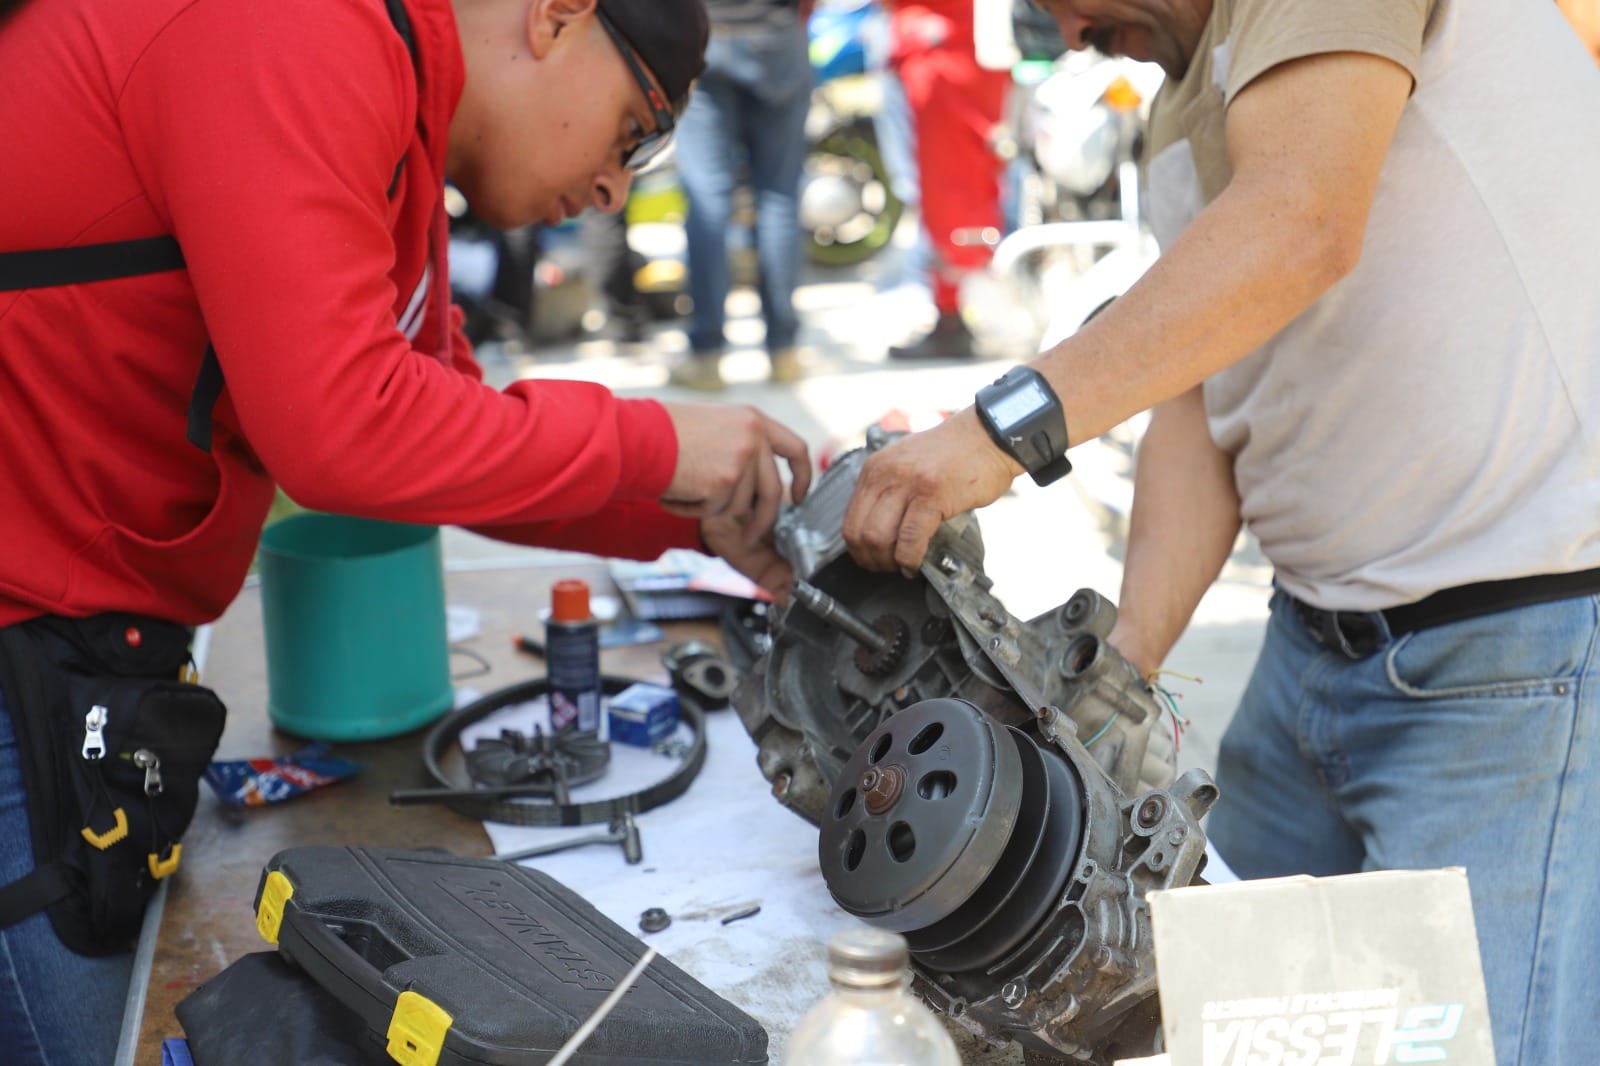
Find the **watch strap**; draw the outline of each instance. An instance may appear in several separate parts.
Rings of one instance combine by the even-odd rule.
[[[1036,484],[1045,487],[1071,472],[1072,466],[1065,453],[1068,446],[1067,428],[1059,399],[1046,378],[1031,366],[1014,367],[993,383],[979,390],[975,399],[975,410],[980,422],[996,446],[1024,467]],[[1006,391],[1020,387],[1026,381],[1050,398],[1054,420],[1033,428],[1022,437],[1014,437],[999,426],[991,409],[991,403],[998,401]]]

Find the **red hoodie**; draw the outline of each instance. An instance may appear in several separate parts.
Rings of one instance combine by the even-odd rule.
[[[665,409],[582,382],[522,381],[499,393],[485,386],[449,304],[441,189],[448,126],[465,77],[449,0],[408,0],[421,75],[379,0],[26,0],[0,29],[0,251],[54,248],[171,234],[180,242],[188,268],[144,277],[0,294],[0,625],[37,615],[132,610],[191,624],[218,616],[242,583],[276,481],[304,506],[390,520],[469,525],[505,539],[644,558],[697,540],[695,523],[669,516],[657,504],[676,466],[677,442]],[[209,455],[185,440],[185,416],[206,340],[214,342],[226,378]]]

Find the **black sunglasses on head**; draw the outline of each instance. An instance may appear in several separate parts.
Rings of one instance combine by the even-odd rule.
[[[646,169],[669,144],[675,124],[671,110],[665,105],[646,72],[638,61],[630,44],[601,9],[596,8],[596,17],[620,52],[646,99],[655,123],[654,130],[645,134],[634,146],[624,152],[621,164],[627,169],[636,172]]]

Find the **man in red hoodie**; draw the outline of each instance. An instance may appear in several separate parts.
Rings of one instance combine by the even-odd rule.
[[[699,0],[353,0],[0,0],[0,145],[0,608],[0,628],[39,618],[127,612],[191,626],[218,616],[240,587],[276,483],[306,506],[385,520],[464,525],[505,540],[645,558],[702,542],[768,586],[781,589],[788,572],[764,540],[785,492],[777,457],[789,463],[796,500],[809,484],[809,457],[801,439],[752,409],[623,400],[585,382],[521,381],[499,393],[485,386],[448,300],[443,180],[450,179],[486,220],[508,227],[623,206],[632,173],[663,146],[703,64],[707,28]],[[0,931],[0,1037],[8,1064],[110,1062],[129,972],[127,955],[89,959],[65,950],[38,913]],[[33,868],[10,714],[0,714],[0,883]]]

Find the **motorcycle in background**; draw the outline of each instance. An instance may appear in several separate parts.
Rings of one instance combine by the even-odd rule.
[[[808,24],[811,62],[817,82],[806,124],[808,151],[800,197],[800,215],[810,260],[822,266],[849,266],[866,261],[889,243],[905,209],[897,197],[878,142],[874,118],[884,105],[881,79],[868,62],[869,34],[884,32],[882,11],[872,0],[845,0],[817,6]]]
[[[972,278],[963,299],[976,330],[1004,347],[1038,350],[1049,347],[1074,332],[1140,278],[1159,253],[1142,211],[1138,160],[1152,100],[1165,77],[1158,65],[1084,51],[1066,52],[1048,19],[1041,29],[1037,11],[1001,0],[982,5],[1000,18],[1008,35],[996,52],[1013,57],[1013,86],[1005,121],[995,135],[996,152],[1008,163],[1007,232],[996,240],[977,234],[995,247],[989,270]],[[991,17],[987,37],[996,38]]]
[[[1019,225],[997,245],[990,269],[1019,293],[1039,331],[1039,344],[1048,348],[1072,333],[1138,280],[1159,253],[1143,213],[1138,159],[1151,101],[1164,76],[1157,65],[1087,53],[1067,53],[1027,95],[1018,154],[1017,211]]]

